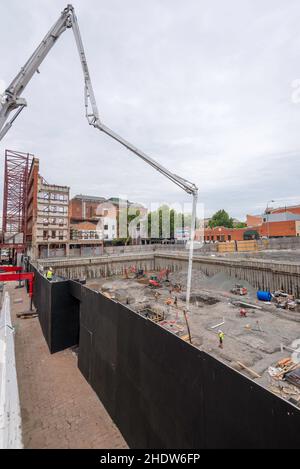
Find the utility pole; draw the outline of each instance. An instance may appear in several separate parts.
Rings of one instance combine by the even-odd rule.
[[[267,236],[269,240],[270,236],[270,232],[269,219],[269,214],[268,207],[269,203],[272,203],[276,201],[274,200],[269,200],[267,203],[266,211],[267,217]]]

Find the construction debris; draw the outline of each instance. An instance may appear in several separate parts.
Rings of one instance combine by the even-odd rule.
[[[234,294],[243,296],[247,294],[248,292],[247,288],[243,287],[243,285],[237,284],[229,291]]]
[[[260,310],[262,310],[262,307],[254,304],[250,304],[243,301],[232,301],[232,304],[237,305],[243,306],[247,308],[252,308]]]
[[[250,368],[245,365],[241,362],[237,361],[237,363],[241,368],[246,370],[247,371],[253,376],[256,378],[261,378],[261,375],[260,375]]]
[[[210,327],[212,329],[214,329],[224,324],[225,322],[225,320],[224,317],[222,322]]]
[[[17,318],[23,319],[27,319],[34,318],[38,317],[38,313],[35,311],[27,311],[29,312],[18,313],[16,314]]]
[[[275,367],[269,367],[268,370],[269,375],[278,380],[282,380],[285,379],[285,375],[290,372],[299,368],[300,368],[300,364],[296,363],[294,363],[291,357],[287,357],[287,358],[282,359],[277,362]],[[299,383],[300,385],[300,380]]]
[[[299,365],[292,370],[291,370],[286,373],[285,378],[288,382],[300,388],[300,365]],[[300,397],[299,397],[298,402],[300,398]]]

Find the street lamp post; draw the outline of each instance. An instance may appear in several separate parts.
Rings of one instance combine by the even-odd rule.
[[[267,215],[267,236],[269,240],[270,236],[270,232],[269,221],[269,216],[268,207],[269,203],[272,203],[276,201],[274,200],[269,200],[267,203],[266,211]]]

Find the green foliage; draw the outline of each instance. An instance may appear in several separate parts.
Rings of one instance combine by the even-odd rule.
[[[214,214],[209,222],[209,227],[211,228],[221,226],[229,228],[233,228],[233,220],[229,215],[224,209],[221,209]]]
[[[240,223],[237,223],[233,226],[236,228],[242,228],[247,227],[247,224],[243,222],[238,222]]]
[[[127,244],[130,244],[131,239],[130,237],[128,238],[116,238],[111,241],[112,246],[123,246]]]
[[[191,214],[184,214],[176,211],[172,209],[167,205],[163,205],[155,211],[148,214],[148,236],[155,238],[169,238],[174,239],[176,233],[176,229],[185,227],[191,225]],[[198,226],[200,222],[196,221],[196,226]]]

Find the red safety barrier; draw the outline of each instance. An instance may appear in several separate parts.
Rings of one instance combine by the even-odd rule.
[[[29,284],[29,295],[32,299],[33,289],[34,273],[30,272],[21,272],[19,273],[0,273],[0,282],[15,281],[17,281],[28,280]]]
[[[20,266],[12,266],[0,265],[0,273],[5,272],[20,272],[22,271],[22,267]]]

